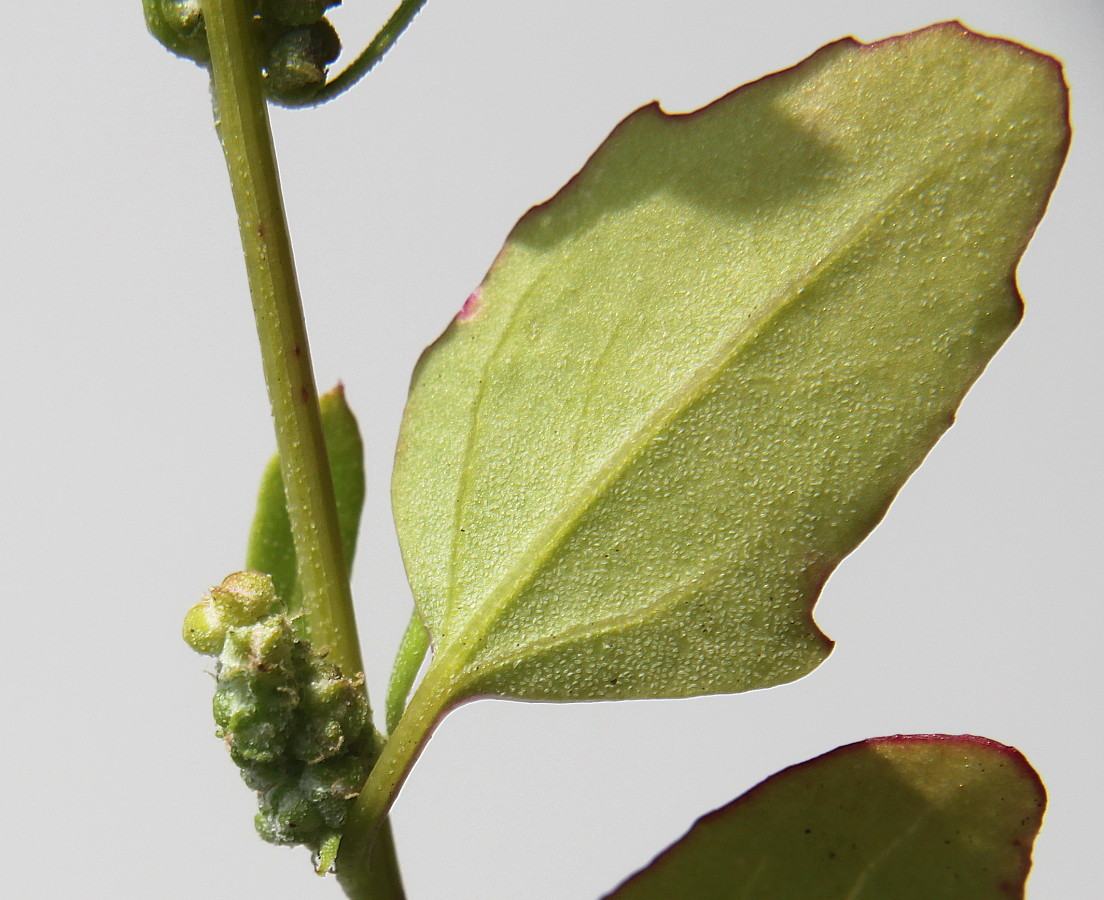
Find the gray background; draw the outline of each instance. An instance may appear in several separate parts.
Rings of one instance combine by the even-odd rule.
[[[1060,55],[1073,88],[1075,144],[1049,213],[1019,271],[1028,317],[969,396],[954,427],[903,491],[881,527],[829,580],[816,615],[837,653],[807,680],[765,692],[688,701],[559,706],[480,701],[451,715],[431,742],[394,811],[412,898],[593,898],[614,885],[705,813],[783,767],[863,737],[903,732],[976,732],[1020,747],[1044,775],[1052,797],[1029,894],[1036,900],[1097,897],[1104,878],[1101,832],[1100,515],[1101,277],[1104,15],[1097,0],[769,3],[637,0],[433,0],[390,57],[354,94],[318,111],[273,114],[320,383],[343,379],[364,426],[371,485],[354,584],[377,698],[410,603],[386,502],[390,462],[411,365],[478,282],[517,216],[558,189],[621,116],[656,97],[671,111],[691,109],[848,33],[868,41],[951,17]],[[168,55],[144,34],[138,2],[7,4],[0,120],[0,291],[3,313],[0,545],[4,570],[0,795],[6,825],[0,891],[14,897],[300,898],[338,892],[312,875],[304,852],[269,848],[252,836],[252,802],[210,731],[210,679],[178,637],[181,615],[206,587],[240,565],[256,481],[273,443],[232,210],[201,71]],[[389,3],[349,1],[336,18],[349,44],[360,43],[389,10]]]

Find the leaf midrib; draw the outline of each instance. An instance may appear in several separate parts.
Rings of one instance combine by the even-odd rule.
[[[577,623],[526,644],[522,651],[510,656],[499,655],[486,658],[479,662],[480,677],[484,678],[505,668],[538,656],[543,653],[583,640],[645,624],[666,612],[693,593],[711,585],[731,568],[728,564],[714,562],[703,572],[685,582],[674,585],[655,599],[634,609],[608,615],[593,621]]]
[[[942,173],[966,149],[960,141],[955,150],[925,159],[915,172],[900,179],[849,228],[824,254],[781,292],[773,303],[765,304],[719,347],[717,351],[659,405],[594,473],[528,545],[527,549],[468,621],[461,632],[449,637],[450,627],[443,628],[442,638],[449,646],[462,639],[465,647],[456,649],[454,664],[463,669],[501,614],[535,577],[577,524],[636,458],[671,422],[703,396],[719,374],[779,316],[816,286],[836,264],[850,260],[850,252],[868,238],[905,197],[916,191]],[[496,355],[522,304],[520,296],[484,369],[484,375],[491,358]],[[1018,98],[1011,91],[999,108],[991,108],[987,121],[993,121]],[[975,130],[964,137],[972,144],[984,142],[984,135]],[[454,598],[457,586],[453,568],[447,596]],[[450,625],[454,620],[455,606],[450,602],[444,621]],[[455,527],[453,533],[454,563],[458,541]],[[473,424],[479,410],[475,408],[472,415]],[[530,283],[531,287],[541,280],[538,276]]]

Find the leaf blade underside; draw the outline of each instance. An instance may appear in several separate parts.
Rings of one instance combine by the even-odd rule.
[[[397,527],[416,600],[455,696],[481,694],[552,700],[687,696],[765,687],[798,678],[822,662],[832,645],[812,622],[811,608],[829,572],[876,524],[901,485],[952,420],[961,397],[1020,318],[1014,267],[1044,208],[1068,141],[1063,80],[1054,60],[948,23],[869,46],[841,40],[796,67],[745,87],[694,113],[672,117],[653,104],[629,116],[561,193],[520,220],[482,285],[416,369],[402,429],[392,488]]]
[[[848,745],[778,773],[728,805],[699,819],[686,835],[607,896],[605,900],[647,900],[694,896],[695,900],[774,900],[781,897],[800,897],[809,900],[864,900],[868,898],[994,900],[1022,897],[1031,862],[1031,850],[1046,804],[1046,791],[1034,770],[1015,749],[973,736],[913,735],[873,739]]]

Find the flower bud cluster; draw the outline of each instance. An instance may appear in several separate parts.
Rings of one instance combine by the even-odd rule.
[[[348,678],[296,635],[283,602],[278,599],[269,576],[256,572],[238,572],[229,576],[185,616],[184,639],[200,654],[217,656],[216,685],[213,706],[218,736],[223,738],[247,785],[259,794],[256,828],[265,840],[279,844],[306,844],[316,849],[342,830],[349,805],[367,776],[374,738],[361,678]]]
[[[340,55],[341,43],[338,34],[325,15],[329,8],[339,5],[342,0],[253,0],[255,10],[253,19],[261,55],[266,91],[274,102],[298,105],[308,103],[326,82],[329,66]],[[142,0],[148,29],[168,50],[205,66],[209,63],[210,53],[200,0]]]

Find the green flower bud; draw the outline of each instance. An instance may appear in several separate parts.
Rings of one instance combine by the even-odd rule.
[[[229,629],[219,661],[218,680],[213,701],[214,718],[236,762],[272,762],[286,757],[289,738],[295,733],[293,726],[300,695],[295,668],[291,663],[296,642],[286,617],[273,616],[255,625]]]
[[[266,65],[266,89],[270,97],[278,102],[301,103],[309,101],[326,83],[329,64],[336,60],[340,53],[341,43],[336,31],[327,19],[322,19],[310,25],[292,28],[282,34],[272,43]]]
[[[309,763],[317,763],[343,752],[356,753],[358,741],[368,733],[369,725],[367,704],[361,679],[343,679],[337,667],[313,657],[312,677],[301,685],[302,695],[299,702],[302,713],[301,724],[290,743],[291,750],[297,758]]]
[[[258,763],[249,761],[239,762],[240,774],[247,787],[259,793],[263,793],[271,790],[278,785],[286,783],[291,779],[285,763],[282,758],[279,762]]]
[[[333,829],[340,829],[344,824],[351,802],[358,794],[368,774],[367,767],[361,759],[354,757],[343,757],[308,766],[303,772],[299,784],[300,789],[319,813],[326,826]]]
[[[262,697],[240,678],[228,682],[219,684],[213,699],[212,707],[219,734],[227,743],[232,757],[238,764],[269,763],[283,760],[287,753],[288,734],[294,713],[294,702],[281,691]]]
[[[282,844],[318,844],[324,832],[323,820],[308,798],[298,787],[290,785],[279,785],[261,796],[258,815],[255,820],[256,827],[262,838],[271,843]]]
[[[212,704],[215,719],[235,761],[270,762],[286,758],[289,735],[291,731],[295,710],[294,691],[277,689],[270,692],[259,690],[254,686],[244,686],[235,680],[219,686]]]
[[[219,587],[213,588],[210,593],[211,599],[215,607],[229,625],[240,626],[253,624],[272,613],[279,603],[272,580],[268,575],[253,571],[242,571],[233,573],[225,578]]]
[[[192,606],[184,618],[183,636],[186,643],[199,654],[216,657],[222,650],[228,626],[208,598]]]
[[[245,783],[259,795],[259,811],[254,823],[263,838],[277,844],[306,844],[319,854],[319,865],[329,867],[352,801],[368,774],[373,733],[361,676],[344,678],[339,668],[298,637],[267,576],[254,571],[231,574],[185,617],[185,638],[199,652],[218,653],[212,708],[218,736],[224,739]]]
[[[309,718],[304,721],[302,727],[296,734],[290,743],[291,751],[296,758],[305,762],[316,762],[330,758],[341,751],[346,742],[344,733],[339,723],[332,720]]]
[[[193,60],[202,65],[207,63],[210,57],[205,26],[203,19],[200,0],[143,0],[143,9],[147,27],[151,34],[168,49],[179,56]]]
[[[223,648],[219,658],[219,676],[225,678],[256,673],[262,680],[267,673],[274,673],[290,684],[299,678],[295,659],[298,646],[289,620],[282,616],[271,616],[254,625],[227,629]]]
[[[206,655],[217,655],[221,653],[229,627],[254,624],[281,606],[269,576],[255,572],[238,572],[227,577],[220,586],[215,588],[186,614],[183,631],[184,640],[197,652]]]

